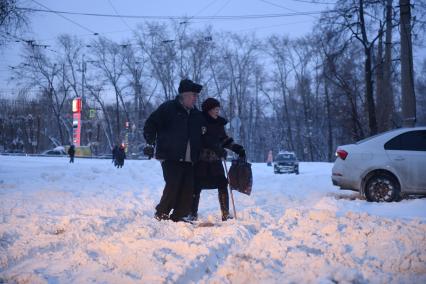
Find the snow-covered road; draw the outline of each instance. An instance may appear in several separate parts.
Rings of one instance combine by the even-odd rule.
[[[355,193],[340,191],[330,183],[331,163],[300,163],[300,175],[274,175],[272,169],[264,164],[253,164],[254,181],[253,194],[248,197],[235,192],[238,220],[219,222],[219,208],[216,190],[203,191],[200,204],[200,218],[218,223],[216,227],[200,228],[185,223],[159,222],[153,219],[154,208],[161,195],[163,184],[161,168],[157,161],[126,161],[123,169],[115,169],[109,160],[76,159],[76,164],[68,164],[67,158],[19,157],[0,156],[0,283],[86,283],[90,282],[111,283],[291,283],[426,283],[426,199],[413,199],[387,204],[368,203],[359,199]]]

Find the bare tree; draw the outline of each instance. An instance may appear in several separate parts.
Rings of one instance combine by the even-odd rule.
[[[172,99],[177,93],[175,85],[177,77],[177,54],[175,44],[175,40],[171,38],[167,31],[167,25],[160,25],[156,23],[151,23],[140,27],[136,36],[138,45],[148,57],[153,77],[159,81],[163,92],[163,101]]]
[[[131,115],[131,121],[133,121],[132,134],[132,145],[137,146],[141,141],[143,136],[142,135],[143,124],[149,113],[147,113],[147,107],[151,100],[157,88],[158,84],[153,78],[152,74],[149,71],[149,59],[145,53],[131,44],[126,44],[123,50],[123,57],[126,73],[133,98],[133,115]]]
[[[270,47],[270,56],[272,57],[274,64],[273,78],[275,87],[277,89],[281,99],[281,102],[278,107],[271,101],[272,104],[283,127],[279,127],[282,139],[287,141],[285,147],[292,151],[296,150],[293,136],[292,121],[289,110],[289,89],[288,84],[291,67],[290,42],[288,38],[284,37],[281,38],[274,36],[269,39],[268,43]]]
[[[18,39],[21,32],[28,28],[29,22],[28,14],[28,10],[21,9],[20,4],[24,1],[14,0],[0,0],[0,45],[7,43],[10,39]]]
[[[64,71],[65,65],[58,60],[54,61],[50,58],[46,54],[40,46],[30,45],[25,48],[24,62],[14,68],[15,76],[22,84],[28,88],[38,87],[41,91],[42,95],[46,97],[55,118],[58,133],[61,144],[65,144],[65,139],[63,131],[63,127],[66,127],[63,115],[63,111],[69,97],[69,88],[65,82]]]
[[[292,52],[290,58],[296,81],[296,93],[300,96],[302,104],[302,118],[304,122],[303,126],[296,129],[299,131],[298,136],[303,135],[307,142],[307,149],[304,148],[303,155],[308,154],[310,162],[313,160],[314,150],[312,135],[312,121],[313,123],[311,106],[312,104],[311,77],[309,73],[309,64],[311,63],[312,55],[308,45],[307,39],[303,38],[295,42],[292,46]],[[301,141],[304,145],[303,141]]]
[[[124,83],[124,60],[121,52],[122,46],[104,38],[100,38],[91,44],[91,49],[94,59],[92,63],[100,72],[101,70],[102,77],[105,83],[111,86],[115,97],[115,115],[116,131],[114,137],[115,143],[120,142],[122,125],[120,118],[120,105],[124,112],[127,121],[130,122],[130,117],[125,103],[123,90],[127,87]]]
[[[370,0],[352,0],[350,1],[340,1],[338,5],[339,9],[335,9],[328,14],[329,24],[339,27],[340,30],[345,33],[349,32],[350,36],[349,41],[353,36],[361,45],[364,52],[364,67],[365,89],[365,107],[368,117],[368,121],[370,136],[378,132],[377,124],[376,111],[374,96],[373,81],[373,52],[375,43],[383,33],[384,22],[380,20],[378,15],[382,7],[380,1]],[[375,24],[379,27],[375,30],[373,28]]]
[[[109,112],[108,111],[108,106],[104,99],[102,95],[102,87],[103,86],[86,84],[86,87],[89,93],[89,94],[96,102],[100,107],[102,114],[98,115],[98,119],[100,119],[101,120],[100,125],[101,125],[106,138],[107,138],[108,145],[108,149],[112,149],[116,142],[114,140],[114,135],[113,128]],[[99,136],[98,134],[97,140],[100,141]]]

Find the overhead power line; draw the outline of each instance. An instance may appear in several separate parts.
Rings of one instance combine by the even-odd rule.
[[[214,0],[212,1],[203,7],[194,14],[191,18],[196,16],[200,14],[210,7],[216,2],[218,1],[216,0]]]
[[[90,29],[71,19],[61,14],[63,14],[64,13],[59,13],[38,2],[34,0],[30,0],[32,1],[38,5],[46,9],[45,12],[54,13],[68,21],[93,34],[97,34],[97,33]],[[24,8],[17,8],[23,10],[27,9],[29,11],[34,10],[34,11],[38,9]]]
[[[231,0],[227,0],[213,15],[213,16],[217,16],[220,12],[230,4]],[[190,21],[193,23],[208,23],[211,21],[207,20],[203,20],[205,21],[196,21],[198,22]],[[191,20],[195,19],[192,16]]]
[[[131,15],[107,14],[96,13],[76,12],[45,9],[27,8],[21,7],[17,9],[35,12],[51,13],[60,14],[72,15],[85,16],[98,17],[119,18],[142,19],[147,19],[168,20],[172,19],[178,20],[186,17],[178,16],[167,16]],[[234,20],[255,19],[276,18],[298,16],[321,14],[321,11],[308,11],[304,12],[285,13],[269,14],[251,14],[245,15],[209,16],[196,16],[192,17],[193,19],[206,20]]]
[[[335,2],[326,2],[314,1],[310,0],[312,1],[306,0],[291,0],[291,1],[303,3],[313,4],[328,5],[334,5],[337,3]]]
[[[111,0],[106,0],[110,3],[109,4],[114,11],[116,15],[119,15],[118,11],[113,4]],[[128,27],[130,30],[134,31],[134,29],[132,29],[125,19],[124,20],[121,16],[120,19],[124,25]]]
[[[265,0],[258,0],[264,3],[266,3],[273,6],[283,9],[294,12],[298,13],[299,11],[286,7],[282,5],[276,4],[276,3]],[[310,15],[309,16],[314,18],[317,19],[317,17]]]

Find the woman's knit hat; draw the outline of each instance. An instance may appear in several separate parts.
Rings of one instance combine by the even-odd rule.
[[[217,100],[213,98],[208,98],[202,103],[201,107],[203,112],[207,112],[212,109],[218,107],[220,107],[220,102]]]

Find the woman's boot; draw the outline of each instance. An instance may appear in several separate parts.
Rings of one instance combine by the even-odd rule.
[[[229,213],[229,197],[227,188],[220,188],[219,191],[218,195],[220,206],[221,211],[222,215],[222,221],[225,221],[232,218]]]

